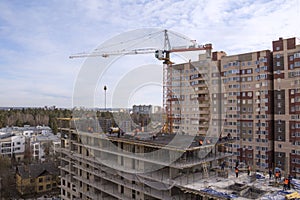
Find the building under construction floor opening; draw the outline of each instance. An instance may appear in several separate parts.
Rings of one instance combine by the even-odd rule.
[[[176,200],[199,199],[205,199],[209,197],[200,193],[196,193],[186,186],[193,183],[198,180],[202,180],[209,177],[224,177],[228,176],[228,172],[219,168],[226,157],[231,156],[226,150],[226,143],[232,142],[231,138],[226,137],[220,138],[157,133],[157,134],[147,133],[125,134],[117,133],[107,134],[89,131],[85,132],[75,128],[76,119],[67,118],[69,119],[60,119],[61,145],[61,198],[64,199],[116,199],[125,200],[134,199],[145,200],[168,199]],[[214,199],[221,199],[217,197]]]

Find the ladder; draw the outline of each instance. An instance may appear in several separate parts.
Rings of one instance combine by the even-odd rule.
[[[203,176],[204,178],[208,178],[209,176],[207,165],[207,164],[205,161],[203,164],[202,162]]]

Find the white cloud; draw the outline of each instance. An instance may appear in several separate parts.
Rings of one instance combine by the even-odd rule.
[[[264,0],[255,1],[245,0],[218,0],[214,1],[204,0],[182,0],[174,1],[170,0],[136,1],[83,0],[75,1],[27,1],[15,3],[7,0],[0,2],[0,72],[1,93],[0,106],[52,105],[63,106],[70,106],[73,84],[83,60],[69,60],[68,56],[73,53],[93,49],[104,41],[125,31],[147,27],[155,27],[171,29],[195,39],[200,43],[212,42],[215,50],[223,50],[230,54],[267,49],[271,49],[272,40],[278,39],[278,37],[287,37],[300,36],[299,22],[300,18],[300,0],[276,0],[272,1]]]

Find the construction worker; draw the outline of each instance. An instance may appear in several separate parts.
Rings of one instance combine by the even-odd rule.
[[[236,169],[239,165],[239,160],[236,160]]]
[[[251,168],[249,164],[247,171],[248,176],[250,176],[250,174]]]
[[[276,171],[275,174],[275,181],[277,182],[279,178],[279,171]]]
[[[221,165],[221,170],[224,171],[225,165],[225,160]]]
[[[200,139],[199,141],[199,145],[202,146],[203,144],[203,140]]]
[[[238,167],[235,168],[236,178],[238,178],[238,175],[239,171]]]
[[[288,188],[290,191],[291,187],[291,183],[292,177],[289,173],[288,178]]]
[[[273,170],[269,169],[269,179],[273,178],[272,177],[272,171]]]
[[[288,188],[289,180],[290,179],[286,178],[284,180],[283,190],[287,190]]]

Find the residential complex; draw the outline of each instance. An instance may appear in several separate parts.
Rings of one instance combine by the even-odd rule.
[[[106,134],[100,131],[88,132],[86,128],[82,129],[86,123],[84,118],[62,119],[60,131],[62,135],[61,140],[61,199],[138,199],[145,200],[168,199],[230,199],[231,196],[221,197],[207,189],[207,183],[211,181],[215,184],[210,186],[223,191],[228,191],[244,198],[257,199],[274,190],[267,187],[253,188],[254,177],[247,176],[241,179],[235,178],[241,182],[229,180],[231,169],[242,164],[249,166],[254,171],[265,172],[279,168],[284,176],[291,175],[296,178],[300,178],[300,109],[300,70],[300,46],[295,38],[281,39],[273,42],[273,50],[262,50],[234,55],[227,55],[223,51],[199,55],[199,61],[191,61],[187,63],[172,65],[169,72],[172,85],[168,85],[168,95],[169,120],[172,120],[172,133],[132,132]]]
[[[256,170],[265,171],[279,167],[286,173],[300,178],[300,161],[298,148],[300,144],[299,133],[300,92],[298,88],[300,83],[300,47],[298,38],[281,39],[273,42],[273,51],[264,50],[234,55],[227,55],[223,52],[213,52],[211,58],[199,55],[199,61],[176,65],[172,67],[172,88],[173,95],[169,99],[172,103],[173,132],[194,135],[220,135],[224,136],[229,134],[237,141],[233,144],[229,144],[228,149],[234,156],[228,159],[228,165],[233,167],[241,161]]]
[[[24,125],[24,127],[10,127],[2,128],[0,134],[0,154],[8,156],[15,159],[17,161],[22,161],[25,156],[30,157],[30,159],[37,161],[45,161],[45,150],[47,150],[47,155],[57,153],[57,151],[60,147],[60,135],[54,135],[52,132],[50,127],[46,126],[39,126],[33,127]]]

